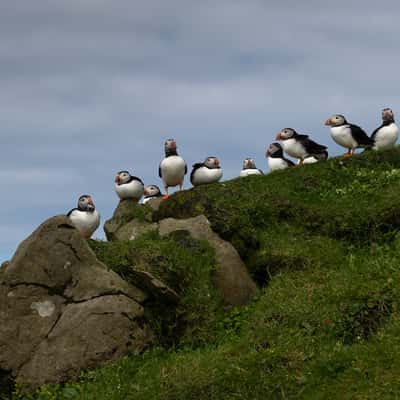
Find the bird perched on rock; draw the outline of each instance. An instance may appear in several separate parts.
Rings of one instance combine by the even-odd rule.
[[[276,140],[282,141],[282,146],[285,152],[290,156],[299,159],[299,165],[303,164],[305,158],[311,156],[318,155],[326,151],[327,147],[319,144],[310,139],[307,135],[298,134],[294,129],[290,128],[285,128],[279,132],[276,136]]]
[[[116,174],[115,179],[115,190],[121,201],[122,200],[131,199],[136,202],[140,200],[143,195],[144,189],[144,185],[141,179],[135,176],[130,175],[129,171],[120,171]]]
[[[344,154],[345,157],[352,157],[356,149],[361,147],[364,148],[369,148],[373,146],[374,142],[366,133],[363,129],[356,125],[347,122],[346,118],[342,115],[336,114],[326,120],[325,125],[330,126],[331,135],[334,141],[338,144],[348,149],[347,153]]]
[[[203,163],[197,163],[192,166],[193,168],[190,176],[190,180],[193,186],[197,186],[202,184],[206,184],[210,183],[217,182],[222,178],[223,174],[218,158],[214,157],[207,157]]]
[[[68,216],[71,222],[79,231],[84,238],[89,239],[94,232],[99,226],[100,222],[100,214],[96,211],[94,203],[90,195],[83,195],[79,197],[79,198],[77,207],[68,212],[67,216]]]
[[[371,138],[374,142],[373,149],[378,150],[382,150],[390,148],[394,146],[398,138],[399,131],[394,119],[394,115],[393,111],[389,108],[385,108],[382,112],[382,124],[372,133]]]
[[[162,197],[162,194],[159,187],[156,185],[149,185],[144,188],[144,195],[143,204],[147,203],[150,200]]]
[[[240,177],[245,177],[251,175],[263,175],[263,171],[257,168],[255,162],[252,158],[246,158],[243,163],[243,167],[240,173]]]
[[[266,152],[267,161],[268,165],[270,171],[281,170],[296,165],[292,161],[284,157],[283,152],[282,146],[277,142],[271,144],[268,148]]]
[[[162,179],[166,194],[164,198],[169,198],[168,189],[170,187],[174,187],[178,185],[180,190],[182,190],[184,179],[184,177],[187,172],[187,167],[186,163],[183,158],[178,155],[176,141],[173,139],[167,139],[164,146],[165,150],[165,158],[160,162],[159,169],[159,177]]]
[[[304,160],[304,164],[311,164],[315,163],[319,161],[327,160],[328,156],[328,152],[326,151],[323,152],[319,154],[307,157]]]

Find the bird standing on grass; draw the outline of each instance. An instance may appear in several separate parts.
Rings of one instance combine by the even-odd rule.
[[[374,142],[365,132],[363,129],[356,125],[347,122],[346,118],[342,115],[336,114],[326,120],[325,125],[330,126],[331,135],[334,141],[338,144],[348,149],[347,153],[344,154],[345,157],[352,157],[356,149],[361,147],[364,148],[370,148],[373,146]]]
[[[130,175],[129,171],[119,171],[115,177],[115,190],[121,201],[122,200],[131,199],[136,202],[140,200],[143,195],[144,189],[144,185],[141,179],[135,176]]]
[[[393,111],[389,108],[385,108],[382,112],[382,124],[372,133],[371,138],[374,142],[373,147],[374,150],[381,150],[388,149],[394,146],[398,138],[398,133],[399,131],[394,119],[394,115]]]
[[[163,196],[158,186],[154,185],[149,185],[144,188],[144,195],[143,204],[145,204],[150,200],[162,197]]]
[[[174,187],[178,185],[180,190],[182,190],[184,179],[184,177],[187,172],[187,167],[186,163],[183,158],[178,155],[176,141],[173,139],[167,139],[164,146],[165,150],[165,158],[160,162],[159,169],[159,177],[162,179],[166,194],[163,198],[167,199],[169,198],[168,189],[170,187]]]
[[[68,216],[71,222],[79,231],[84,238],[89,239],[94,232],[98,227],[100,223],[100,214],[96,211],[94,203],[90,195],[83,195],[79,197],[79,198],[77,207],[68,212],[67,216]]]
[[[284,157],[283,152],[282,146],[278,143],[272,143],[268,148],[266,152],[267,163],[270,171],[282,170],[291,167],[295,165],[292,161]]]
[[[246,158],[243,163],[243,167],[240,173],[240,177],[246,177],[252,175],[263,175],[263,171],[257,168],[255,162],[252,158]]]
[[[198,163],[194,164],[191,172],[190,179],[191,183],[195,186],[216,182],[217,182],[222,178],[223,174],[218,158],[214,157],[207,157],[203,163]]]
[[[285,152],[290,156],[299,159],[299,164],[302,165],[306,157],[319,155],[326,151],[327,147],[319,144],[310,139],[307,135],[298,134],[294,129],[290,128],[286,128],[277,133],[276,140],[282,141],[282,146]]]

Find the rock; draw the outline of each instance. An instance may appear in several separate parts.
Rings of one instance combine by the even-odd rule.
[[[163,197],[156,197],[158,198],[151,199],[145,204],[150,207],[153,211],[158,211],[160,206],[164,200]]]
[[[110,241],[115,241],[134,240],[140,234],[157,229],[157,224],[152,222],[152,207],[149,205],[138,204],[130,200],[122,200],[119,204],[114,212],[112,218],[107,221],[104,226],[104,230],[107,238]]]
[[[161,281],[148,271],[144,271],[138,270],[132,267],[132,272],[138,282],[139,286],[147,290],[155,297],[160,300],[164,299],[168,302],[176,305],[179,301],[179,297],[177,293],[171,288]]]
[[[139,351],[151,344],[152,334],[144,319],[144,311],[141,304],[147,299],[147,295],[139,289],[127,283],[98,260],[86,242],[65,216],[58,216],[45,221],[31,236],[21,243],[12,259],[0,276],[0,371],[9,371],[17,383],[33,388],[45,383],[57,383],[77,378],[82,370],[94,367],[106,361],[117,358],[133,350]]]
[[[159,232],[161,236],[169,234],[175,231],[188,231],[193,238],[200,240],[207,240],[214,249],[216,258],[216,272],[215,283],[221,294],[226,306],[232,306],[246,304],[257,291],[257,287],[251,278],[245,266],[234,247],[230,243],[223,240],[214,232],[211,229],[210,224],[206,217],[202,215],[193,218],[183,219],[177,219],[169,218],[159,221]]]

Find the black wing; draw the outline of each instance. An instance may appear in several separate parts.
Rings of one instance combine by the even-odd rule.
[[[293,166],[296,164],[290,160],[286,158],[283,158],[285,162],[286,162],[289,167]]]
[[[298,135],[295,139],[299,140],[306,150],[308,154],[312,155],[317,154],[324,152],[327,148],[326,146],[322,145],[319,144],[310,139],[309,139],[307,135]]]
[[[385,124],[381,124],[379,127],[374,130],[371,136],[371,138],[374,142],[375,138],[375,137],[377,133],[384,125]]]
[[[374,140],[368,136],[364,130],[358,126],[357,125],[349,124],[350,129],[353,137],[356,142],[361,146],[367,146],[372,145],[374,144]]]
[[[257,170],[262,174],[260,175],[264,175],[264,172],[260,169]]]
[[[159,173],[159,177],[162,178],[161,166],[161,162],[159,165],[159,171],[158,169]]]
[[[186,162],[185,163],[185,170],[184,175],[186,175],[188,170]]]
[[[131,176],[130,180],[128,181],[130,182],[134,180],[139,182],[143,185],[144,185],[143,181],[139,178],[135,176]]]
[[[196,163],[192,165],[192,170],[190,176],[190,181],[193,185],[193,179],[195,171],[201,167],[205,166],[204,165],[204,163]]]
[[[78,210],[78,208],[74,208],[72,209],[66,214],[68,218],[70,216],[73,211]]]

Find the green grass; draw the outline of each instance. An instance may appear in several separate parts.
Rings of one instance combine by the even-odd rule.
[[[213,255],[206,243],[190,240],[184,235],[162,238],[150,233],[130,243],[92,243],[98,257],[129,281],[130,265],[152,266],[151,271],[180,293],[182,302],[172,313],[187,315],[182,329],[168,331],[168,318],[158,325],[167,325],[159,333],[171,338],[142,354],[133,354],[82,376],[79,382],[41,388],[31,399],[159,399],[168,400],[199,399],[400,399],[400,311],[400,270],[398,263],[400,245],[398,200],[400,196],[400,150],[396,149],[386,152],[370,152],[351,160],[336,159],[306,167],[274,173],[264,177],[251,177],[195,189],[174,195],[153,218],[169,216],[186,217],[205,213],[215,229],[238,248],[250,272],[262,288],[251,304],[223,311],[212,283]]]

